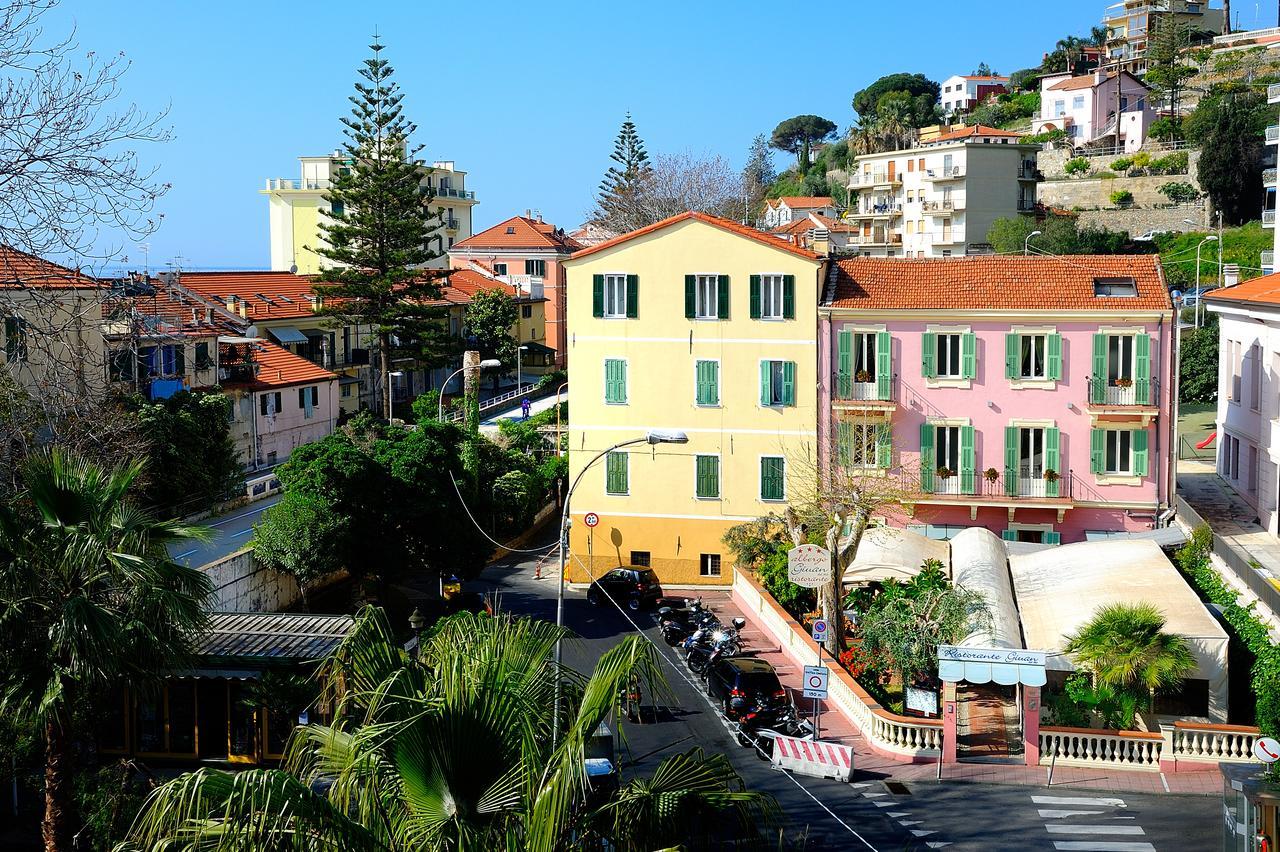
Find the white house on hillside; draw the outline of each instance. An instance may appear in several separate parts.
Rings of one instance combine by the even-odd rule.
[[[823,216],[834,217],[838,215],[833,199],[829,197],[807,197],[795,196],[767,199],[764,217],[764,227],[771,229],[808,217],[812,212]]]
[[[1150,126],[1158,116],[1147,86],[1127,71],[1109,76],[1100,70],[1085,75],[1073,77],[1067,74],[1050,75],[1041,79],[1041,115],[1033,120],[1032,132],[1036,134],[1057,129],[1064,130],[1074,146],[1114,146],[1128,152],[1138,151],[1145,141]]]
[[[947,116],[965,112],[973,108],[990,96],[1008,91],[1010,78],[996,75],[954,75],[942,83],[938,103]]]

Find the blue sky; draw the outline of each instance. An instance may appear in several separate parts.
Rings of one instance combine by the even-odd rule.
[[[165,221],[150,240],[152,269],[180,255],[188,269],[265,268],[268,262],[267,201],[258,192],[266,177],[297,177],[297,155],[322,154],[339,142],[340,118],[375,26],[381,34],[427,159],[454,159],[477,194],[477,230],[531,207],[559,226],[577,226],[589,209],[624,112],[631,111],[650,153],[685,150],[721,154],[739,166],[754,135],[797,113],[817,113],[847,127],[852,94],[886,72],[922,72],[936,80],[972,70],[983,60],[1002,73],[1035,65],[1061,35],[1087,33],[1099,20],[1106,0],[1038,3],[998,0],[967,6],[953,2],[737,3],[705,2],[596,3],[420,2],[343,3],[228,0],[220,3],[68,0],[45,23],[51,34],[75,22],[81,45],[105,53],[124,51],[134,64],[125,81],[125,96],[152,110],[168,105],[176,139],[143,154],[174,187],[161,203]],[[141,267],[141,252],[130,250],[130,266]]]

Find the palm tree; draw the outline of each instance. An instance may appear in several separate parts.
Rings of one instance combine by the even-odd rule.
[[[1148,603],[1116,603],[1099,608],[1090,621],[1068,639],[1063,651],[1073,655],[1077,664],[1092,674],[1095,686],[1145,698],[1150,708],[1157,690],[1171,688],[1196,669],[1197,663],[1184,638],[1164,632],[1165,617],[1156,606]]]
[[[746,792],[726,762],[694,752],[667,759],[649,781],[634,781],[601,807],[590,798],[584,762],[588,741],[602,721],[617,711],[617,694],[637,679],[648,689],[664,690],[655,649],[640,636],[629,636],[602,656],[589,676],[555,666],[552,650],[568,633],[544,621],[463,613],[441,622],[412,657],[396,641],[381,609],[365,608],[352,631],[318,671],[325,698],[335,709],[331,725],[313,723],[294,730],[282,769],[230,773],[204,768],[154,790],[122,849],[448,850],[560,850],[606,839],[623,849],[651,849],[658,838],[697,837],[709,821],[746,826],[769,825],[776,807],[768,796]],[[561,731],[552,730],[556,692],[561,693]]]
[[[1056,47],[1064,52],[1066,59],[1066,72],[1074,74],[1076,64],[1073,60],[1073,55],[1079,53],[1084,44],[1082,39],[1074,35],[1070,35],[1061,39],[1056,43]]]
[[[35,723],[43,730],[45,749],[45,809],[42,830],[46,851],[71,850],[75,826],[71,798],[75,742],[72,736],[73,708],[101,700],[109,689],[123,685],[141,687],[157,683],[169,670],[189,664],[193,638],[206,624],[202,605],[212,589],[206,575],[176,563],[168,556],[168,543],[203,536],[201,529],[157,520],[131,503],[128,495],[142,469],[140,462],[108,469],[56,450],[33,458],[22,471],[23,490],[8,504],[0,504],[0,645],[7,659],[0,673],[0,711]]]

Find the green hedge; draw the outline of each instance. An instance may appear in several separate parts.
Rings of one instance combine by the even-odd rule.
[[[1209,526],[1202,525],[1195,530],[1189,543],[1176,553],[1178,567],[1200,590],[1209,601],[1222,607],[1224,618],[1256,659],[1251,672],[1251,684],[1256,700],[1256,725],[1268,736],[1280,735],[1280,646],[1271,643],[1266,625],[1252,613],[1253,604],[1243,608],[1237,601],[1237,593],[1225,583],[1211,566],[1210,555],[1212,548],[1213,536]]]

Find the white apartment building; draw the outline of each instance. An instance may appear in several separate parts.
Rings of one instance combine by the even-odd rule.
[[[269,209],[271,270],[276,271],[292,271],[304,275],[318,273],[322,259],[313,249],[324,242],[319,226],[321,209],[329,206],[323,197],[330,187],[334,168],[344,169],[342,152],[336,151],[332,155],[300,157],[300,179],[269,178],[260,193],[268,197]],[[436,161],[423,178],[423,184],[435,193],[430,208],[441,216],[441,223],[432,236],[434,249],[442,254],[428,264],[428,268],[446,269],[449,265],[446,250],[472,235],[472,207],[476,204],[475,193],[465,188],[466,172],[456,169],[454,161]]]
[[[1277,192],[1277,168],[1273,166],[1263,170],[1263,179],[1265,190],[1265,201],[1261,216],[1263,227],[1273,229],[1273,250],[1262,252],[1261,265],[1264,274],[1269,274],[1275,271],[1275,258],[1280,251],[1280,229],[1275,228]],[[1280,146],[1280,125],[1273,124],[1265,129],[1266,143],[1271,146]],[[1270,84],[1268,88],[1268,103],[1272,105],[1280,104],[1280,84]],[[1273,150],[1271,160],[1276,163],[1280,163],[1280,150]]]
[[[1038,145],[1019,143],[1020,134],[976,125],[948,132],[915,148],[860,156],[855,159],[849,188],[859,196],[844,219],[859,227],[848,241],[848,251],[872,257],[933,257],[960,256],[987,248],[987,233],[996,219],[1035,211]]]
[[[954,75],[944,80],[941,86],[938,103],[947,117],[971,110],[991,95],[1008,91],[1010,78],[1005,76],[991,75]]]

